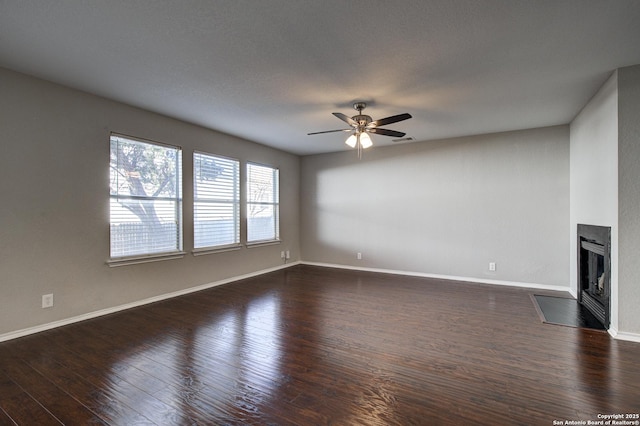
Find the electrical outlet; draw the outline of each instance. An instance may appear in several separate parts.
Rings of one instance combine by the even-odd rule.
[[[362,260],[362,253],[360,252],[358,252],[356,256],[357,258],[357,260]]]
[[[53,294],[45,294],[47,295],[42,295],[42,308],[48,308],[53,307],[54,303]]]
[[[281,259],[286,259],[286,256],[285,251],[281,251]]]
[[[496,263],[494,262],[490,262],[489,265],[489,271],[494,272],[496,271]]]
[[[290,252],[288,249],[285,253],[285,259],[290,259]]]

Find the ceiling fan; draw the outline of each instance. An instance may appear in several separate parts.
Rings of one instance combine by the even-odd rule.
[[[333,115],[350,125],[352,128],[323,131],[308,133],[308,135],[312,135],[335,132],[353,132],[345,142],[348,145],[353,148],[358,147],[358,156],[361,157],[361,150],[374,145],[368,133],[399,138],[404,137],[406,133],[387,129],[380,128],[380,127],[412,118],[411,114],[405,113],[396,115],[380,119],[375,121],[369,116],[361,113],[366,107],[366,102],[354,102],[353,107],[359,113],[351,118],[346,115],[335,111]]]

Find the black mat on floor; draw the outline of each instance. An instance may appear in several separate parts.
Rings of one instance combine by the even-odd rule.
[[[576,299],[549,296],[533,295],[532,299],[543,322],[553,324],[594,329],[599,330],[605,330],[604,326],[596,319],[594,315],[576,301]]]

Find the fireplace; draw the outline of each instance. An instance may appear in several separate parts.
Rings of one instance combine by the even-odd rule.
[[[610,321],[610,296],[611,292],[610,277],[610,271],[611,227],[578,224],[577,236],[578,262],[578,302],[586,308],[608,329]]]

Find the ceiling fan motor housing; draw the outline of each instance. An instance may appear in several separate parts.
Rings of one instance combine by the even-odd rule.
[[[365,115],[359,114],[361,115],[356,115],[351,118],[358,123],[358,128],[362,128],[367,126],[367,125],[373,121],[371,117],[367,115]]]

